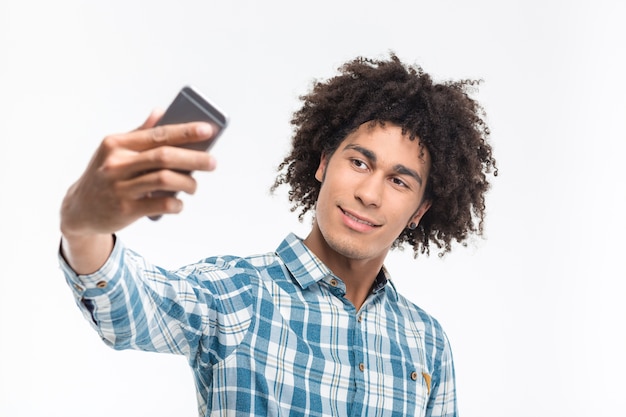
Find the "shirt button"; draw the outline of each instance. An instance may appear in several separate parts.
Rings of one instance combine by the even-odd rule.
[[[362,321],[362,315],[359,315],[357,319],[357,320],[360,324]]]
[[[411,374],[411,379],[415,381],[417,380],[418,376],[417,372],[413,371]]]
[[[337,280],[333,278],[333,279],[330,280],[330,285],[334,287],[336,287],[338,285],[338,281]]]
[[[73,285],[76,290],[79,291],[83,291],[83,289],[80,285],[76,284]]]
[[[360,363],[359,365],[359,369],[362,373],[364,371],[365,367],[366,366],[362,363]]]
[[[100,281],[96,283],[96,287],[101,289],[106,288],[108,284],[107,283],[106,281]]]

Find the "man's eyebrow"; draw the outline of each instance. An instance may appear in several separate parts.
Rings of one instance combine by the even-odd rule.
[[[368,159],[373,162],[376,162],[377,158],[375,153],[368,149],[356,144],[349,144],[343,149],[346,150],[351,149],[356,151],[362,154]]]
[[[395,172],[401,175],[406,175],[412,177],[420,186],[423,185],[423,180],[419,173],[401,164],[396,164],[393,168]],[[375,164],[377,158],[375,153],[368,149],[356,144],[347,144],[344,150],[352,149],[360,153]]]
[[[420,175],[415,171],[406,167],[406,166],[399,164],[394,166],[394,169],[398,174],[403,175],[407,175],[415,179],[420,185],[420,187],[423,183],[423,181]]]

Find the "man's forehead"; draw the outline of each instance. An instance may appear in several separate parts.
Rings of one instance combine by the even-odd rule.
[[[402,127],[392,122],[376,121],[370,121],[362,124],[356,129],[346,136],[340,144],[339,149],[355,148],[355,145],[363,149],[373,152],[366,144],[359,144],[361,138],[371,137],[378,132],[382,133],[381,137],[399,134],[406,140],[414,142],[418,145],[418,160],[422,163],[426,163],[430,165],[431,161],[430,154],[427,147],[422,142],[417,135],[413,135],[409,132],[403,132]]]

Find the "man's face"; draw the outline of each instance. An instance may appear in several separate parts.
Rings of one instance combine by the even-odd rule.
[[[384,128],[378,124],[372,126],[366,123],[347,136],[330,158],[323,157],[316,173],[316,179],[322,183],[316,206],[316,225],[320,231],[329,254],[356,260],[383,260],[395,240],[412,221],[417,224],[430,205],[429,201],[422,201],[430,167],[430,156],[426,148],[420,146],[419,140],[410,140],[408,136],[403,136],[400,127],[386,122]]]

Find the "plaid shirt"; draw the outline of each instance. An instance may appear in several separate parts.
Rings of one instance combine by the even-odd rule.
[[[117,241],[111,256],[103,267],[94,274],[77,276],[60,256],[60,263],[78,305],[106,343],[116,349],[133,349],[184,354],[194,372],[200,416],[457,416],[453,361],[448,341],[438,322],[399,294],[382,268],[370,295],[358,312],[345,297],[345,285],[292,233],[281,243],[276,252],[243,258],[231,256],[213,257],[171,272],[152,265]]]

